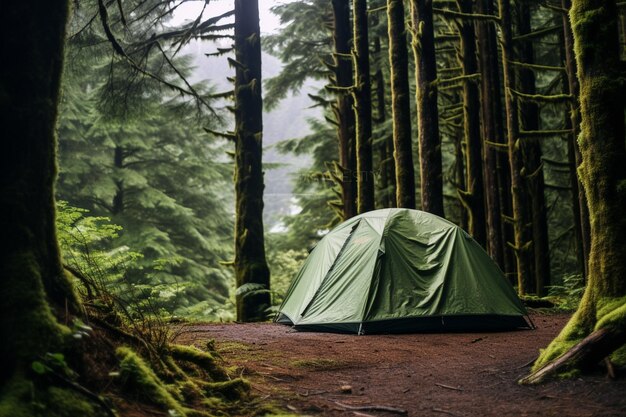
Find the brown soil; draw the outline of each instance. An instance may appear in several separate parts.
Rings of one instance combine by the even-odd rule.
[[[552,381],[539,386],[520,386],[515,382],[528,372],[529,364],[564,325],[568,315],[534,315],[537,330],[493,333],[418,334],[357,336],[322,333],[297,332],[286,326],[275,324],[216,324],[188,326],[181,330],[176,341],[201,346],[212,338],[231,370],[248,378],[255,392],[297,414],[350,417],[391,416],[399,414],[375,410],[371,406],[382,406],[405,410],[409,416],[626,416],[626,379],[611,381],[601,374],[564,381]],[[343,406],[366,407],[358,411]]]

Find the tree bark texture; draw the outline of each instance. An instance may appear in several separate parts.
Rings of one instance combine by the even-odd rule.
[[[482,134],[485,144],[483,151],[483,164],[486,210],[487,236],[487,248],[490,255],[503,270],[509,272],[505,266],[505,229],[501,215],[504,209],[500,201],[503,197],[499,191],[499,172],[498,161],[502,158],[503,154],[495,144],[504,143],[504,131],[503,127],[499,67],[495,28],[491,22],[477,22],[476,27],[479,49],[481,81],[481,105]],[[494,14],[493,0],[477,0],[477,12],[481,14]]]
[[[412,36],[412,44],[416,66],[416,91],[417,119],[420,165],[420,185],[422,210],[444,217],[441,143],[439,132],[436,79],[437,75],[434,38],[432,0],[411,0]]]
[[[524,165],[527,201],[532,225],[528,240],[532,240],[532,247],[529,252],[530,257],[534,263],[532,276],[527,285],[527,291],[541,296],[545,295],[545,287],[550,285],[550,256],[547,217],[545,203],[542,152],[539,139],[530,137],[522,140],[522,151],[524,159]],[[540,108],[538,104],[530,101],[521,101],[519,105],[522,123],[522,130],[534,131],[540,129]],[[520,35],[532,33],[531,20],[531,10],[528,1],[517,2],[517,27]],[[527,94],[536,94],[535,72],[531,69],[522,66],[519,70],[519,90]],[[519,61],[528,64],[535,64],[533,43],[528,40],[523,40],[518,43]]]
[[[415,177],[413,159],[411,128],[411,123],[408,54],[406,35],[404,4],[403,0],[387,0],[389,47],[389,58],[391,77],[391,93],[392,97],[391,106],[393,122],[393,137],[396,185],[396,199],[397,207],[416,209],[415,192]]]
[[[263,129],[262,118],[263,105],[262,101],[261,50],[258,7],[258,0],[235,0],[235,52],[236,58],[235,95],[235,117],[236,155],[235,178],[236,200],[235,249],[235,267],[237,288],[247,284],[260,284],[269,290],[270,276],[265,255],[263,221],[263,199],[262,138]],[[264,310],[270,306],[270,297],[268,292],[259,292],[237,297],[237,321],[255,321],[264,319]]]
[[[353,0],[353,5],[354,75],[355,79],[354,94],[356,125],[357,171],[357,212],[362,213],[374,210],[374,177],[372,157],[372,133],[371,88],[369,54],[369,34],[367,10],[367,0]]]
[[[574,40],[568,15],[563,14],[562,20],[563,24],[563,44],[567,82],[564,83],[565,91],[574,97],[570,105],[569,122],[565,127],[571,127],[572,133],[569,138],[568,147],[568,157],[572,171],[570,180],[572,189],[572,205],[575,224],[578,258],[581,264],[581,270],[585,277],[588,275],[588,264],[590,244],[590,229],[588,208],[583,186],[579,179],[577,169],[582,161],[579,145],[577,140],[580,132],[580,106],[579,102],[580,90],[576,73],[576,60],[574,52]],[[571,0],[562,0],[561,5],[565,10],[569,10],[571,6]]]
[[[59,317],[68,310],[75,313],[77,301],[62,267],[56,235],[54,192],[54,183],[56,176],[56,126],[68,6],[66,0],[52,0],[43,3],[31,0],[4,3],[2,10],[5,21],[0,30],[2,54],[7,60],[0,67],[0,119],[2,123],[3,150],[0,157],[0,201],[3,211],[0,221],[2,229],[2,250],[0,254],[0,275],[3,299],[0,305],[0,336],[3,341],[0,348],[0,388],[17,373],[30,371],[31,362],[47,352],[59,352],[69,331],[58,324],[54,312]]]
[[[465,193],[463,193],[463,199],[468,218],[468,231],[481,246],[486,247],[486,235],[485,202],[482,159],[483,154],[480,121],[480,105],[479,86],[475,79],[465,78],[463,82],[463,105],[464,127],[465,157]],[[478,73],[478,66],[476,52],[476,42],[474,24],[468,21],[463,21],[458,24],[461,42],[461,64],[464,76],[468,77]],[[460,12],[469,14],[473,13],[472,0],[457,0]]]
[[[378,148],[380,153],[380,161],[379,170],[381,184],[380,188],[382,192],[378,196],[381,208],[396,207],[395,198],[396,191],[395,180],[395,163],[393,155],[393,134],[385,132]],[[376,109],[376,123],[381,124],[387,122],[386,97],[386,81],[383,73],[382,66],[385,61],[382,55],[381,40],[378,35],[374,41],[374,52],[379,60],[379,65],[374,75],[374,81],[376,88],[376,101],[375,105]],[[376,18],[374,25],[378,25],[378,18]]]
[[[624,82],[620,72],[617,4],[611,0],[573,0],[570,14],[580,89],[580,104],[581,120],[579,141],[582,158],[579,173],[589,206],[591,241],[587,285],[577,311],[563,330],[542,353],[533,368],[537,370],[564,353],[592,332],[602,329],[625,329],[626,325],[625,315],[626,303],[626,220],[624,213],[626,202],[626,154],[624,119]]]
[[[515,72],[511,64],[514,59],[514,54],[512,41],[511,8],[509,0],[498,0],[501,20],[502,42],[502,55],[505,96],[505,101],[507,128],[507,138],[511,184],[512,208],[512,220],[514,231],[514,240],[513,245],[516,261],[518,294],[525,295],[528,289],[530,266],[528,255],[530,242],[526,238],[526,229],[530,219],[525,208],[524,191],[524,184],[522,176],[523,162],[519,134],[520,130],[518,114],[518,103],[511,90],[516,87]]]
[[[355,119],[353,108],[353,96],[344,90],[353,87],[352,62],[350,58],[352,43],[350,17],[350,5],[348,1],[342,0],[332,0],[333,20],[334,76],[334,83],[339,89],[334,109],[335,117],[338,125],[337,132],[339,147],[339,156],[342,173],[343,220],[347,220],[357,214],[356,198],[357,194],[356,172]]]

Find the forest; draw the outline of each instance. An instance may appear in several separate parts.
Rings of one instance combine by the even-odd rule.
[[[0,417],[293,416],[481,416],[526,415],[618,416],[626,414],[626,134],[626,3],[616,0],[50,0],[2,3],[0,102],[4,148],[0,176],[2,216],[0,343]]]

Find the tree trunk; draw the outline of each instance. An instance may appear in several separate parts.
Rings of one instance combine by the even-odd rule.
[[[548,348],[543,351],[534,366],[534,370],[541,368],[565,352],[594,331],[602,329],[625,329],[626,325],[625,315],[626,305],[626,222],[623,211],[626,204],[626,153],[624,119],[624,84],[620,72],[618,33],[618,13],[615,1],[583,0],[573,0],[570,12],[580,87],[581,131],[579,137],[582,160],[579,170],[589,207],[591,239],[587,285],[577,311],[566,326]]]
[[[519,133],[518,104],[511,90],[515,88],[515,73],[511,64],[514,59],[512,40],[511,19],[510,0],[498,0],[501,20],[502,40],[502,55],[505,95],[505,102],[507,126],[508,149],[511,184],[512,208],[512,220],[514,231],[514,240],[513,244],[516,260],[518,294],[525,295],[528,289],[530,264],[528,260],[529,242],[525,239],[527,227],[529,220],[524,204],[524,185],[522,176],[523,162],[521,152]]]
[[[379,196],[380,206],[384,208],[395,207],[395,164],[393,154],[393,135],[385,132],[379,146],[380,156],[380,161],[379,170],[381,184],[380,188],[382,191]],[[383,73],[382,67],[385,61],[382,56],[381,43],[381,38],[377,36],[374,42],[374,52],[378,59],[379,64],[374,76],[374,80],[376,87],[376,123],[381,124],[387,122],[387,116],[385,98],[386,93],[385,84],[385,77]],[[377,16],[374,25],[378,24]]]
[[[480,121],[480,106],[479,87],[476,80],[466,78],[463,82],[463,100],[465,155],[466,174],[464,200],[468,218],[468,230],[477,242],[486,248],[485,196],[484,191],[482,156],[482,143]],[[466,20],[459,24],[461,48],[463,75],[468,76],[478,73],[478,67],[476,53],[476,43],[474,25]],[[472,14],[472,0],[457,0],[460,12]]]
[[[483,166],[486,208],[487,236],[487,248],[490,255],[503,270],[510,272],[505,267],[505,250],[504,227],[501,215],[504,209],[500,202],[501,196],[498,183],[498,160],[501,156],[499,150],[494,144],[503,143],[504,135],[501,108],[500,80],[498,58],[498,50],[496,42],[495,28],[491,22],[478,22],[476,28],[479,47],[481,82],[481,102],[482,133],[485,143],[483,150],[484,162]],[[478,0],[477,5],[477,12],[481,14],[494,14],[493,0]]]
[[[545,295],[545,286],[550,285],[550,266],[548,229],[544,190],[544,178],[542,164],[542,153],[539,138],[525,138],[522,142],[524,159],[526,191],[532,226],[528,238],[533,241],[530,254],[534,262],[534,273],[528,283],[528,290],[541,296]],[[537,103],[523,101],[519,104],[522,122],[522,130],[534,131],[540,129],[540,109]],[[532,32],[531,23],[531,9],[527,1],[517,2],[517,9],[518,31],[521,36]],[[527,94],[536,94],[535,75],[533,70],[523,66],[519,71],[519,90]],[[519,61],[529,64],[535,64],[533,44],[528,40],[521,40],[518,45],[519,55]]]
[[[337,93],[337,99],[334,109],[335,117],[338,125],[337,132],[339,147],[339,156],[342,173],[342,185],[343,219],[347,220],[357,214],[356,199],[357,193],[355,177],[356,171],[355,126],[352,95],[340,89]],[[351,88],[353,84],[352,64],[350,57],[352,41],[350,27],[350,5],[348,1],[342,0],[332,0],[333,14],[334,72],[334,84],[341,89]]]
[[[568,16],[563,13],[563,44],[567,81],[564,85],[565,91],[574,97],[570,105],[570,111],[567,126],[572,128],[572,133],[569,138],[568,147],[568,158],[572,169],[570,178],[573,200],[572,204],[575,224],[578,258],[581,264],[581,271],[585,278],[588,274],[588,263],[590,243],[590,233],[589,214],[583,186],[578,177],[577,168],[582,162],[580,150],[577,140],[580,132],[580,118],[579,99],[580,91],[576,71],[576,63],[574,53],[574,40]],[[565,10],[569,10],[571,6],[570,0],[562,0],[561,5]]]
[[[408,54],[406,40],[404,5],[402,0],[387,0],[389,47],[389,57],[391,77],[391,88],[392,100],[391,105],[393,121],[393,135],[396,187],[396,202],[398,207],[415,209],[416,205],[415,198],[415,178],[411,134],[410,96],[408,68]]]
[[[367,9],[367,0],[353,0],[353,26],[355,83],[354,94],[356,125],[357,171],[357,213],[363,213],[374,209],[374,174],[372,168],[372,130],[371,89],[369,55],[369,45]]]
[[[261,89],[261,49],[258,8],[258,0],[235,0],[235,51],[236,55],[235,104],[236,165],[235,172],[236,208],[235,243],[235,267],[237,288],[247,284],[259,284],[269,291],[270,275],[265,256],[263,221],[263,194],[262,145],[262,112],[263,108]],[[237,296],[237,321],[256,321],[264,319],[264,312],[270,305],[270,297],[268,292],[256,292]]]
[[[4,4],[2,10],[5,21],[0,30],[3,55],[8,58],[0,67],[0,117],[3,128],[3,148],[0,166],[0,197],[3,214],[0,218],[3,245],[0,254],[0,273],[3,299],[0,305],[0,336],[2,340],[0,351],[0,391],[8,395],[7,382],[28,374],[33,361],[49,352],[60,352],[70,330],[58,324],[54,312],[59,318],[69,311],[77,311],[77,301],[62,266],[56,236],[54,192],[54,183],[56,176],[56,125],[68,6],[66,0],[54,0],[43,2],[26,0]],[[30,388],[24,397],[26,403],[30,398]],[[20,404],[11,404],[17,410]]]
[[[435,84],[437,76],[434,37],[432,0],[411,0],[412,35],[414,39],[412,43],[416,66],[416,94],[418,137],[419,142],[421,203],[423,210],[444,217],[441,143],[439,133],[437,97],[437,88]]]

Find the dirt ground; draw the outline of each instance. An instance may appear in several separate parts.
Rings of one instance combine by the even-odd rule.
[[[534,315],[533,319],[538,328],[534,330],[493,333],[418,334],[357,336],[323,333],[297,332],[286,326],[275,324],[210,324],[185,327],[177,337],[177,342],[203,346],[209,339],[215,339],[217,348],[232,371],[249,379],[256,394],[278,404],[293,413],[302,415],[354,417],[407,415],[412,417],[425,416],[626,416],[626,379],[610,380],[601,374],[567,381],[554,381],[538,386],[519,386],[515,382],[528,372],[529,364],[564,325],[568,315]]]

